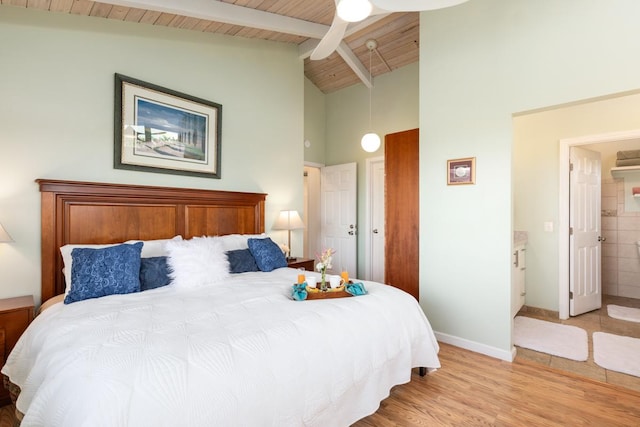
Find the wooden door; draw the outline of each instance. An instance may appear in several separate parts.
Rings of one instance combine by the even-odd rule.
[[[419,133],[417,129],[385,135],[385,282],[401,289],[419,299]]]

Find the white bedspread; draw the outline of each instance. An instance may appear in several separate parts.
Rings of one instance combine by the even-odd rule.
[[[143,426],[346,426],[375,411],[394,385],[410,381],[411,367],[439,368],[438,345],[427,319],[413,297],[392,287],[364,281],[369,292],[367,296],[297,302],[289,298],[291,287],[299,271],[286,268],[269,273],[248,273],[235,275],[225,284],[190,290],[177,290],[170,286],[137,294],[111,296],[67,305],[56,304],[37,317],[16,345],[1,371],[22,389],[16,407],[25,415],[21,427],[38,426],[90,427]]]

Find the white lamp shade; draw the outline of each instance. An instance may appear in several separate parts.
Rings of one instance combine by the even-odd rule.
[[[364,150],[368,152],[374,152],[378,150],[381,144],[380,137],[375,133],[367,133],[362,137],[361,141],[361,145]]]
[[[367,0],[341,0],[337,6],[337,15],[343,20],[349,22],[358,22],[363,20],[371,14],[372,10],[372,4]]]
[[[1,224],[0,225],[0,243],[3,243],[14,242],[14,241]]]
[[[296,210],[284,210],[286,211],[281,211],[272,229],[279,230],[290,230],[301,229],[305,227],[305,226],[299,214]]]

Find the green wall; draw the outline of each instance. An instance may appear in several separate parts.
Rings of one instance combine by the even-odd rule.
[[[37,302],[40,294],[40,197],[35,179],[43,178],[261,192],[268,193],[266,212],[267,232],[281,208],[301,209],[303,202],[303,172],[304,81],[302,60],[298,58],[296,46],[110,20],[44,12],[4,5],[0,9],[0,50],[0,130],[0,221],[14,238],[15,244],[0,245],[0,298],[34,293]],[[222,104],[222,180],[113,169],[114,73],[119,73]]]
[[[420,280],[421,303],[440,338],[479,351],[506,359],[510,357],[511,343],[510,291],[511,287],[510,265],[512,241],[512,113],[640,88],[640,33],[637,18],[640,14],[640,2],[632,0],[542,0],[532,3],[526,0],[472,0],[456,7],[421,14],[420,61],[421,199]],[[477,157],[476,186],[446,186],[446,160],[469,156]]]
[[[361,83],[326,95],[326,166],[352,162],[357,162],[358,200],[358,274],[362,275],[365,270],[364,252],[366,212],[366,159],[384,156],[384,135],[418,127],[418,76],[419,64],[411,64],[375,78],[372,96],[372,129],[382,138],[382,144],[379,150],[373,153],[367,153],[361,148],[360,141],[363,134],[369,132],[369,92],[365,85]]]

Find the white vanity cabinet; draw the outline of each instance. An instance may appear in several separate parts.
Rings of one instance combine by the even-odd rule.
[[[519,310],[521,309],[525,302],[526,289],[525,284],[526,254],[525,244],[515,246],[512,256],[512,317],[515,317]]]

